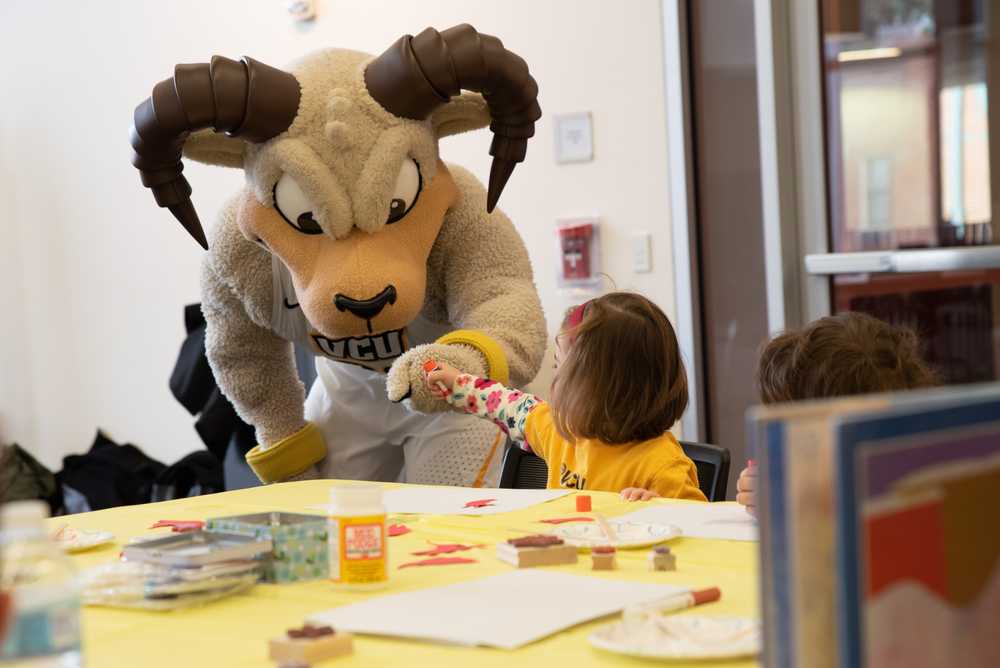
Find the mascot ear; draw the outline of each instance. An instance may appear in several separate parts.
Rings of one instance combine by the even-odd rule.
[[[491,121],[489,106],[481,94],[470,92],[464,92],[432,112],[430,118],[435,135],[439,138],[483,128],[489,126]]]
[[[183,145],[183,156],[201,163],[225,167],[242,168],[246,143],[243,139],[236,138],[217,132],[212,129],[206,129],[191,133]]]

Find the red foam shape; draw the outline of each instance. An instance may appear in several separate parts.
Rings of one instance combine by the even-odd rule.
[[[427,360],[423,363],[422,367],[425,373],[429,373],[434,371],[438,369],[437,363],[433,360]]]
[[[436,557],[432,558],[409,562],[403,564],[399,566],[400,569],[410,567],[446,565],[477,563],[477,560],[463,557]]]
[[[540,520],[538,521],[542,523],[553,524],[555,525],[572,522],[594,522],[593,518],[589,517],[563,517],[561,518],[552,518]]]
[[[203,529],[205,522],[198,520],[160,520],[150,527],[150,529],[170,527],[174,533],[180,533],[192,531],[197,531]]]
[[[404,535],[411,532],[410,528],[404,524],[391,524],[387,529],[387,533],[389,537]]]
[[[576,512],[590,512],[592,509],[592,501],[590,495],[577,495],[575,498]]]
[[[457,544],[438,544],[430,543],[434,546],[432,549],[414,552],[410,553],[416,556],[435,556],[441,554],[448,554],[461,551],[466,551],[475,548],[481,548],[486,546],[482,544],[471,545]]]
[[[478,508],[494,506],[495,498],[490,498],[488,499],[482,499],[469,501],[463,506],[466,508]]]

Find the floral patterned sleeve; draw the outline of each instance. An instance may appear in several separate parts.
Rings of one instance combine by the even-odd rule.
[[[456,379],[447,400],[453,405],[469,413],[492,420],[513,440],[524,450],[532,450],[525,436],[525,426],[527,418],[533,408],[543,401],[537,396],[508,388],[494,380],[485,379],[462,373]]]

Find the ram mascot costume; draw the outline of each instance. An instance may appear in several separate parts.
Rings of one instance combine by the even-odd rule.
[[[495,38],[462,24],[442,32],[430,28],[415,36],[403,36],[378,57],[341,49],[320,50],[282,71],[246,57],[239,62],[216,56],[208,63],[179,65],[135,110],[131,138],[133,163],[156,198],[208,252],[202,267],[202,308],[207,322],[206,353],[218,384],[243,419],[255,427],[258,443],[246,459],[263,482],[326,477],[476,486],[495,484],[504,441],[496,425],[447,410],[424,386],[422,363],[431,358],[507,383],[525,384],[537,373],[545,345],[545,325],[525,246],[506,215],[494,208],[541,115],[536,84],[523,60]],[[246,185],[228,201],[207,239],[190,199],[191,189],[182,174],[182,155],[200,162],[243,169]],[[493,133],[488,189],[466,170],[440,161],[438,139],[488,125]],[[306,345],[317,357],[318,378],[306,398],[294,361],[292,342]]]

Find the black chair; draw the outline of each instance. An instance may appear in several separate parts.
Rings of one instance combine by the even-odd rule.
[[[508,442],[507,448],[503,460],[499,487],[510,489],[543,489],[547,488],[548,470],[546,461],[534,454]]]
[[[699,487],[709,501],[722,501],[726,499],[730,462],[729,450],[713,445],[680,441],[684,453],[695,463],[699,481]],[[502,465],[499,487],[511,489],[543,489],[547,487],[548,469],[543,459],[508,442]]]
[[[709,501],[724,501],[726,497],[730,465],[730,455],[728,449],[718,446],[691,442],[681,441],[680,444],[685,453],[694,463],[696,467],[700,488]]]

